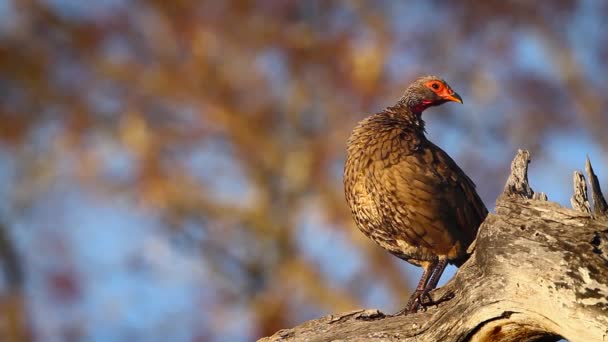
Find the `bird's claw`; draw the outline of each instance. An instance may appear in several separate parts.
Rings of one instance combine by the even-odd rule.
[[[426,296],[430,297],[427,291],[420,290],[416,290],[414,294],[410,298],[410,299],[404,308],[393,315],[394,316],[406,315],[411,314],[417,312],[419,308],[423,308],[422,301],[421,299]]]
[[[424,307],[433,306],[433,305],[437,306],[441,303],[442,303],[451,299],[455,296],[453,292],[449,292],[445,293],[442,297],[434,301],[428,292],[423,294],[423,297],[428,300],[426,301],[421,301],[420,305]]]
[[[428,307],[435,305],[436,306],[455,297],[453,292],[449,292],[445,294],[440,298],[435,301],[430,294],[430,290],[425,291],[419,291],[419,293],[412,297],[410,301],[403,309],[392,315],[392,316],[396,316],[412,314],[421,311],[426,311]]]

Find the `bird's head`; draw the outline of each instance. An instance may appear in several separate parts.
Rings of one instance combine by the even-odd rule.
[[[420,113],[428,107],[440,105],[449,101],[463,103],[462,98],[455,92],[451,88],[445,81],[438,77],[434,76],[425,76],[417,79],[407,88],[401,100],[408,108],[414,112]]]

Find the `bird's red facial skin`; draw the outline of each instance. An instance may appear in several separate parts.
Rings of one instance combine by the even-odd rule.
[[[440,97],[448,101],[452,101],[462,103],[460,99],[453,94],[455,94],[453,90],[442,82],[435,80],[433,80],[426,83],[425,86],[427,87]]]
[[[412,111],[416,113],[420,113],[432,105],[433,105],[433,101],[429,100],[423,100],[422,103],[412,109]]]
[[[425,83],[425,86],[432,90],[434,92],[438,94],[439,94],[447,88],[443,82],[436,80],[432,80]]]

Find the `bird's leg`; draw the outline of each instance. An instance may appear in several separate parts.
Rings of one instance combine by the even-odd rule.
[[[421,299],[425,290],[427,287],[427,283],[429,279],[433,272],[436,268],[437,262],[432,262],[426,265],[422,265],[423,269],[423,273],[414,293],[410,297],[405,307],[394,315],[396,316],[416,312],[421,302]]]
[[[440,302],[433,301],[430,295],[430,291],[436,288],[439,280],[447,265],[447,258],[443,257],[444,258],[440,257],[438,262],[434,266],[432,270],[432,274],[428,282],[420,295],[420,304],[424,306],[430,306],[428,305],[438,304]],[[427,300],[427,302],[423,302],[423,298]]]

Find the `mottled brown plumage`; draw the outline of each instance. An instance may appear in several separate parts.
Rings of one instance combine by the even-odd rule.
[[[426,76],[418,79],[409,86],[397,104],[362,120],[354,129],[348,141],[347,156],[344,173],[344,182],[346,198],[358,228],[368,237],[396,256],[415,265],[423,267],[424,273],[404,312],[415,312],[429,292],[435,287],[448,261],[458,266],[466,259],[466,249],[475,238],[479,226],[487,214],[487,209],[476,192],[474,183],[445,152],[427,139],[421,114],[427,107],[439,105],[448,101],[462,102],[460,96],[452,91],[446,82],[434,76]]]

